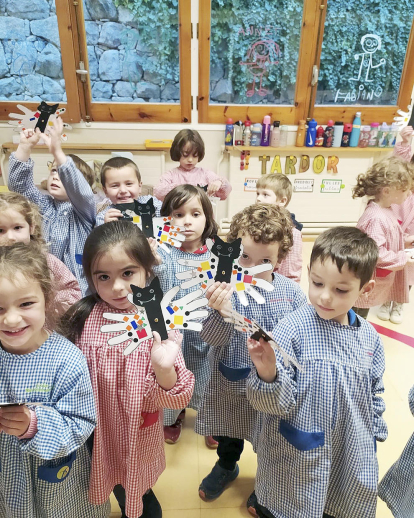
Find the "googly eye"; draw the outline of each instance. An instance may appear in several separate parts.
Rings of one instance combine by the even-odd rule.
[[[142,294],[141,293],[137,293],[136,296],[139,298],[141,298]]]
[[[232,246],[231,248],[230,246],[228,250],[230,251],[228,252],[230,252],[234,251],[233,250]]]
[[[154,291],[153,289],[150,289],[150,292],[151,294],[155,292]]]

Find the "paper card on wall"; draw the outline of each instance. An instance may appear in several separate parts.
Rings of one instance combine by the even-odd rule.
[[[314,180],[312,179],[295,179],[294,182],[294,192],[313,192],[314,184]]]
[[[336,179],[335,180],[331,179],[324,179],[322,180],[321,189],[320,193],[340,193],[341,191],[345,186],[346,185],[342,184],[342,180]]]
[[[256,192],[256,184],[258,180],[258,178],[245,178],[244,187],[244,191],[249,192]]]

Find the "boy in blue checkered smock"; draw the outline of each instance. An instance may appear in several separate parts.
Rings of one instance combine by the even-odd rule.
[[[135,199],[141,203],[145,203],[152,198],[155,211],[155,217],[159,217],[162,204],[157,198],[149,195],[141,196],[142,185],[141,176],[138,168],[134,161],[124,157],[113,157],[105,162],[102,167],[101,174],[101,182],[104,192],[112,204],[108,206],[98,213],[96,220],[96,226],[112,221],[117,220],[122,217],[121,211],[116,208],[116,204],[132,203]]]
[[[158,252],[162,261],[161,265],[157,267],[157,275],[159,276],[164,293],[181,282],[174,277],[176,273],[188,270],[186,266],[178,265],[178,259],[209,259],[210,253],[205,243],[207,238],[210,238],[217,234],[218,227],[214,219],[212,206],[209,198],[203,190],[187,184],[176,187],[166,195],[161,212],[161,216],[172,216],[174,224],[185,228],[185,238],[181,250],[171,246],[168,253],[159,248]],[[209,379],[210,369],[207,356],[210,346],[200,338],[200,333],[184,329],[182,349],[187,368],[195,375],[195,384],[193,396],[188,406],[198,411],[201,402],[205,387]],[[171,410],[164,410],[164,433],[165,441],[170,444],[175,444],[180,438],[185,413]],[[217,447],[217,443],[210,435],[205,438],[207,447],[213,448]],[[177,296],[183,296],[199,287],[195,286],[186,290],[181,290]]]
[[[237,463],[243,450],[245,440],[252,442],[255,449],[261,426],[260,414],[250,404],[246,397],[246,379],[253,365],[248,354],[245,334],[235,330],[233,324],[224,322],[221,312],[230,306],[245,317],[253,319],[266,331],[270,331],[277,322],[296,309],[306,304],[306,297],[297,283],[272,271],[276,264],[285,257],[292,245],[293,240],[290,214],[286,210],[275,205],[256,204],[246,208],[233,218],[227,240],[232,242],[240,236],[242,240],[243,252],[239,260],[241,266],[249,267],[269,263],[273,268],[256,276],[268,281],[273,285],[273,291],[267,291],[262,288],[255,288],[265,299],[264,305],[249,297],[249,305],[244,307],[229,285],[216,283],[207,290],[210,307],[216,310],[204,321],[201,337],[212,346],[209,353],[211,374],[196,421],[196,432],[202,435],[213,435],[218,441],[218,460],[210,473],[202,481],[199,490],[200,497],[207,500],[217,498],[229,483],[237,477],[239,470]],[[252,505],[249,497],[248,508]]]
[[[382,378],[385,366],[383,346],[378,334],[370,324],[351,309],[356,299],[372,292],[375,282],[372,278],[378,258],[378,248],[375,242],[358,228],[338,227],[325,232],[316,239],[311,256],[309,270],[309,298],[312,305],[304,306],[286,317],[272,331],[274,341],[287,353],[297,359],[303,370],[290,366],[286,367],[280,354],[276,354],[268,342],[248,339],[249,352],[254,365],[247,381],[247,396],[253,407],[262,413],[263,424],[258,445],[258,468],[255,487],[257,515],[262,518],[310,517],[315,518],[375,518],[377,501],[378,467],[376,453],[376,442],[386,440],[388,427],[382,417],[386,405],[380,396],[384,390]]]
[[[110,512],[109,501],[101,505],[94,505],[88,502],[88,493],[91,458],[86,442],[97,423],[92,387],[86,360],[76,346],[57,333],[50,334],[45,328],[45,313],[54,302],[51,298],[51,281],[45,254],[37,244],[16,243],[8,247],[0,247],[0,510],[1,518],[107,518]]]
[[[63,124],[59,116],[54,126],[49,127],[50,135],[41,135],[38,128],[35,133],[32,129],[24,130],[20,135],[20,142],[16,152],[11,154],[8,186],[11,191],[20,193],[39,206],[42,217],[44,239],[50,247],[49,251],[64,263],[77,279],[83,295],[85,295],[88,286],[83,271],[81,260],[85,241],[95,224],[96,212],[96,204],[93,191],[91,187],[94,182],[93,176],[85,178],[75,166],[73,160],[62,152],[60,136],[63,130]],[[47,181],[48,195],[41,193],[34,183],[33,176],[34,163],[30,156],[32,148],[39,142],[41,136],[54,156],[54,163]]]
[[[399,518],[412,518],[414,515],[414,433],[410,438],[399,459],[393,464],[379,484],[378,491],[379,497],[386,502],[394,517]],[[409,392],[409,405],[411,413],[414,415],[414,385]]]

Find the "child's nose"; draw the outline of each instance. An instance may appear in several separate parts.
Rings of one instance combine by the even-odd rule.
[[[17,325],[21,322],[22,318],[19,312],[17,311],[11,310],[6,313],[4,317],[4,321],[5,325],[10,326],[12,327]]]

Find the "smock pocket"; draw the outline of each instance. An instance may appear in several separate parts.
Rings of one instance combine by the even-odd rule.
[[[66,503],[76,489],[76,478],[73,472],[74,467],[73,465],[76,459],[76,452],[73,452],[70,456],[47,461],[37,468],[36,499],[40,507],[49,510],[58,510],[63,509]]]
[[[240,368],[236,368],[230,367],[226,365],[221,361],[219,361],[218,367],[221,374],[228,380],[232,382],[243,380],[247,378],[251,371],[251,367]]]
[[[324,432],[307,432],[299,429],[293,426],[284,420],[280,420],[279,430],[281,435],[295,448],[300,451],[309,451],[324,445]]]

